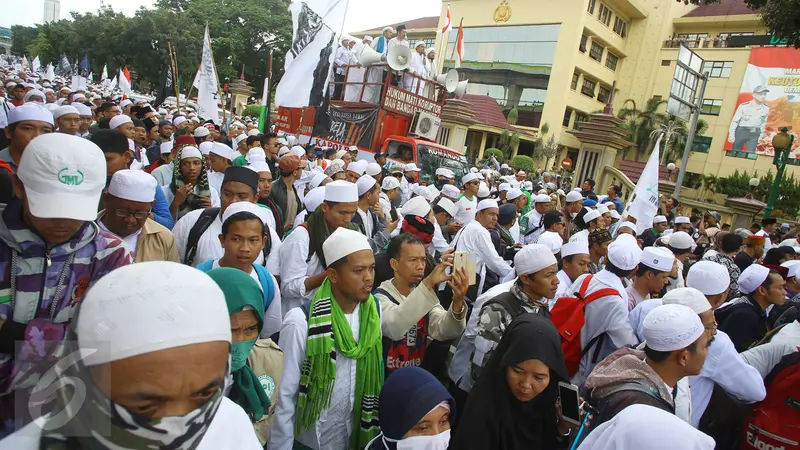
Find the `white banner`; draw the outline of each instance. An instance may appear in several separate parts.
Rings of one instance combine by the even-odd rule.
[[[107,65],[104,65],[101,77],[101,81],[104,81],[108,79]]]
[[[32,64],[32,69],[34,74],[38,76],[41,68],[40,60],[38,56],[37,56],[33,59]]]
[[[112,91],[117,88],[118,83],[118,79],[116,75],[111,81],[108,87],[109,92],[110,91]]]
[[[645,230],[653,226],[653,220],[658,211],[659,201],[658,181],[659,175],[659,161],[660,145],[662,136],[659,136],[648,161],[634,190],[635,197],[628,209],[628,214],[636,219],[637,231],[637,235],[641,234]]]
[[[52,64],[48,63],[45,73],[44,78],[51,81],[55,78],[55,74],[54,67]]]
[[[218,103],[219,99],[218,83],[217,76],[214,65],[208,27],[206,25],[202,54],[201,65],[199,73],[198,90],[197,100],[198,108],[197,114],[204,120],[211,120],[216,124],[220,123]]]
[[[287,107],[303,107],[312,104],[319,104],[325,96],[331,76],[336,49],[342,36],[345,16],[349,0],[306,0],[293,2],[288,9],[292,13],[293,35],[292,46],[287,54],[284,68],[285,72],[277,88],[275,98],[277,105]]]

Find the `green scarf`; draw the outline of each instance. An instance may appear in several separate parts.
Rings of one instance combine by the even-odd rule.
[[[201,156],[202,167],[200,175],[196,185],[199,188],[198,195],[193,192],[189,194],[184,202],[178,208],[176,220],[181,218],[185,214],[194,210],[202,208],[199,202],[199,196],[211,198],[211,191],[209,185],[207,169],[205,171],[205,159]],[[179,189],[185,185],[184,179],[180,169],[182,157],[182,153],[183,147],[177,151],[174,161],[173,177],[170,187],[173,194]]]
[[[233,380],[231,398],[245,410],[254,423],[269,413],[270,400],[260,383],[257,374],[247,365],[247,358],[257,339],[248,341],[238,342],[232,342],[231,359],[231,369]],[[259,334],[263,328],[264,318],[264,299],[263,294],[256,281],[249,275],[238,269],[221,267],[210,271],[206,273],[214,280],[224,293],[230,315],[240,312],[248,306],[255,312],[259,322]]]
[[[316,210],[307,217],[306,224],[309,234],[310,239],[309,250],[309,258],[314,254],[316,254],[323,268],[327,268],[327,266],[322,249],[322,245],[326,239],[330,236],[331,232],[328,227],[327,223],[324,218],[324,214],[320,205]],[[360,232],[359,226],[350,222],[345,228]]]
[[[329,408],[336,374],[336,359],[332,352],[336,351],[348,358],[356,360],[356,371],[355,404],[353,410],[353,430],[350,441],[350,450],[362,450],[379,432],[378,413],[378,400],[384,377],[383,370],[381,329],[376,303],[371,295],[359,308],[359,342],[355,343],[350,326],[341,308],[333,297],[330,281],[326,278],[313,297],[309,310],[308,331],[305,360],[302,366],[295,422],[296,434],[315,426],[323,410]]]

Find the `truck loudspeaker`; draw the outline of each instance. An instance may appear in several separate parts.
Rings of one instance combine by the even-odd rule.
[[[393,70],[402,71],[410,67],[412,54],[410,48],[400,45],[396,45],[389,50],[387,54],[387,63]]]

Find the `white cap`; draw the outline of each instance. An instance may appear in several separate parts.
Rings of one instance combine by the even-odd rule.
[[[434,198],[439,197],[440,193],[440,192],[437,187],[431,184],[425,187],[428,189],[431,194],[431,200],[436,199]]]
[[[247,136],[258,136],[260,133],[258,129],[252,129],[247,132]],[[195,119],[194,117],[193,120]]]
[[[538,241],[537,239],[537,244],[543,245],[547,247],[551,250],[554,255],[560,252],[563,246],[563,239],[558,233],[546,231],[540,235]]]
[[[634,223],[629,221],[624,221],[626,222],[622,222],[618,225],[616,230],[619,235],[619,230],[622,228],[628,228],[635,232],[637,231],[636,223],[635,225]]]
[[[461,193],[459,189],[455,186],[450,184],[445,184],[441,190],[441,194],[446,197],[453,198],[457,198],[460,194]]]
[[[323,254],[328,265],[329,266],[335,262],[353,253],[364,250],[372,251],[366,236],[359,232],[342,227],[335,230],[322,244]]]
[[[689,249],[695,246],[695,242],[688,233],[679,231],[680,232],[674,232],[669,235],[669,246],[673,248],[681,250],[685,249]]]
[[[362,176],[364,173],[368,164],[368,162],[364,160],[352,161],[347,167],[346,170],[358,174],[356,175]]]
[[[53,118],[57,119],[64,115],[71,114],[80,115],[79,111],[74,107],[70,105],[65,105],[60,107],[53,111]]]
[[[366,174],[374,177],[382,172],[382,168],[381,167],[378,163],[372,162],[367,164],[365,171]]]
[[[662,302],[664,305],[675,304],[686,306],[698,314],[711,310],[712,308],[704,294],[697,289],[689,287],[684,288],[677,288],[670,291],[663,297]]]
[[[479,171],[476,167],[472,167],[471,169],[470,167],[470,172],[473,173],[478,173]]]
[[[425,186],[415,185],[412,189],[412,193],[425,198],[430,203],[435,197],[431,191]]]
[[[690,222],[690,218],[685,216],[677,216],[676,218],[675,216],[674,223],[677,224],[689,224]]]
[[[286,154],[290,153],[290,150],[288,146],[282,146],[279,150],[277,155],[279,158]],[[236,145],[238,145],[238,141],[237,140]]]
[[[80,103],[76,103],[71,106],[75,108],[80,116],[92,116],[92,112],[90,107]]]
[[[172,151],[174,143],[172,141],[168,141],[163,143],[160,145],[160,154],[168,154]]]
[[[533,274],[543,269],[558,263],[551,249],[544,245],[536,244],[529,244],[522,247],[517,253],[514,258],[514,262],[515,270],[517,275],[526,275]]]
[[[213,153],[217,155],[225,158],[229,160],[233,160],[237,156],[234,156],[234,151],[227,146],[223,144],[215,142],[209,149],[209,153]],[[239,155],[238,151],[235,151],[236,155]]]
[[[242,212],[249,212],[259,218],[263,223],[267,223],[269,213],[267,209],[259,206],[257,204],[243,201],[233,203],[227,208],[225,210],[221,217],[222,223],[226,222],[229,218],[235,214]]]
[[[544,194],[538,194],[540,195],[536,195],[534,199],[534,203],[550,203],[552,202],[552,198],[548,195]]]
[[[173,119],[173,125],[176,127],[187,121],[187,119],[183,116],[178,116]]]
[[[458,207],[449,199],[445,197],[441,197],[438,202],[437,205],[446,211],[451,217],[455,217],[458,211]]]
[[[400,187],[400,181],[395,177],[386,176],[382,181],[382,185],[381,186],[382,190],[386,191],[390,191],[396,189]]]
[[[450,169],[446,168],[442,168],[441,170],[442,176],[443,176],[448,179],[454,179],[455,177],[455,173]]]
[[[365,41],[369,42],[373,41],[373,37],[369,35],[365,35],[363,39]]]
[[[126,99],[121,101],[119,107],[122,108],[133,104],[133,103],[130,99]]]
[[[255,148],[250,148],[246,154],[245,158],[248,163],[252,163],[257,161],[266,162],[266,155],[264,151],[261,147],[253,147]]]
[[[788,271],[787,277],[794,278],[800,278],[800,261],[788,261],[780,265],[784,267],[787,267]],[[795,263],[793,264],[787,264],[789,263]]]
[[[181,149],[181,159],[194,158],[202,159],[202,155],[199,149],[193,146],[186,146]]]
[[[583,200],[583,196],[578,192],[574,191],[570,191],[570,192],[566,194],[566,202],[571,203]]]
[[[28,103],[15,108],[11,108],[8,112],[8,124],[12,124],[23,121],[36,121],[45,122],[54,125],[53,114],[46,108],[36,103]]]
[[[155,195],[158,183],[154,177],[144,171],[127,169],[117,171],[112,177],[108,189],[108,194],[121,199],[137,202],[150,203],[155,200]]]
[[[518,188],[510,188],[507,193],[506,195],[506,199],[510,201],[512,201],[522,196],[523,194],[522,190]]]
[[[302,146],[294,145],[290,150],[290,152],[296,155],[301,158],[305,156],[305,150]]]
[[[741,274],[738,280],[739,287],[739,291],[745,294],[749,294],[753,292],[765,282],[769,275],[770,269],[760,264],[750,264]]]
[[[485,198],[489,196],[490,195],[490,191],[488,185],[483,181],[481,181],[477,195],[477,197],[481,198]]]
[[[358,180],[356,184],[358,191],[359,197],[372,190],[376,184],[376,180],[372,176],[368,175],[362,175]]]
[[[213,142],[206,141],[199,144],[198,148],[203,155],[205,156],[209,154],[216,143],[214,142]],[[223,148],[224,147],[230,151],[229,147],[223,145]]]
[[[193,344],[219,341],[231,343],[230,319],[224,294],[217,284],[207,275],[189,266],[172,262],[154,261],[127,265],[114,270],[99,279],[88,291],[81,303],[80,311],[76,319],[76,334],[81,348],[99,350],[84,355],[82,362],[87,366],[94,366],[139,355]]]
[[[640,264],[642,264],[652,269],[662,272],[671,272],[675,258],[671,251],[662,247],[645,247],[642,252]]]
[[[626,271],[632,270],[641,262],[642,251],[639,247],[635,238],[628,234],[621,234],[608,246],[608,260],[615,266]]]
[[[328,178],[324,173],[316,173],[311,179],[309,182],[309,185],[312,190],[315,189],[321,185],[324,180]]]
[[[208,128],[204,127],[197,127],[194,131],[194,137],[200,137],[198,138],[206,137],[210,135],[210,131]]]
[[[653,222],[654,224],[659,223],[665,223],[667,222],[667,218],[665,216],[661,215],[656,215],[653,220]]]
[[[583,219],[584,223],[588,224],[590,222],[600,217],[601,217],[601,212],[595,209],[591,209],[593,210],[589,210],[584,216]]]
[[[326,187],[325,201],[343,203],[350,203],[358,201],[358,189],[355,184],[342,180],[337,180],[327,184]]]
[[[698,314],[686,306],[675,304],[670,304],[657,307],[648,313],[643,322],[643,333],[648,347],[655,351],[668,352],[684,349],[694,343],[704,333],[705,329]]]
[[[569,242],[563,245],[561,249],[561,257],[563,258],[569,256],[578,254],[582,254],[589,255],[588,241],[575,241],[573,242]]]
[[[126,123],[132,123],[132,121],[130,117],[124,114],[120,114],[112,118],[109,123],[109,127],[113,130]]]
[[[59,218],[86,221],[94,221],[97,216],[97,207],[106,182],[106,166],[104,154],[100,148],[89,140],[71,135],[51,133],[38,136],[29,142],[22,155],[18,168],[17,175],[24,186],[28,205],[31,215],[38,218]]]
[[[499,208],[497,201],[493,199],[484,199],[478,203],[476,210],[476,213],[486,209],[496,208],[495,209]]]
[[[410,215],[423,217],[427,217],[431,210],[430,205],[424,197],[413,197],[406,202],[398,212],[400,215],[405,216]]]
[[[314,212],[324,200],[326,188],[325,186],[320,186],[313,189],[306,194],[303,200],[303,203],[309,213]]]
[[[473,181],[482,179],[481,178],[481,177],[478,173],[474,172],[469,172],[462,177],[462,185],[465,185]]]
[[[511,189],[511,187],[509,183],[505,182],[499,185],[498,190],[500,192],[507,191]],[[441,169],[437,169],[437,171],[439,170]]]
[[[597,205],[596,209],[601,215],[603,214],[610,213],[609,209],[604,205],[602,204],[598,205]]]
[[[697,289],[705,295],[716,295],[721,293],[730,287],[730,275],[727,269],[721,264],[715,262],[704,260],[694,263],[690,268],[686,280],[686,286]]]
[[[404,171],[408,172],[411,171],[415,172],[419,172],[422,170],[414,163],[408,163],[410,164],[406,164],[404,168]]]
[[[610,210],[610,217],[614,219],[619,220],[621,219],[621,215],[615,210]]]

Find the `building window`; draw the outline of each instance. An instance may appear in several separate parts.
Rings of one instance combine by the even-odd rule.
[[[700,136],[696,136],[693,141],[692,146],[692,151],[699,153],[709,153],[710,147],[712,141],[712,137]]]
[[[606,58],[606,67],[612,70],[612,71],[616,71],[619,58],[614,54],[610,52],[608,52]]]
[[[440,127],[439,132],[437,138],[437,143],[444,146],[448,146],[449,144],[449,140],[451,129],[450,127]]]
[[[573,74],[571,85],[571,90],[576,90],[579,81],[580,75],[576,70]]]
[[[704,99],[701,108],[701,114],[719,116],[722,104],[722,99]]]
[[[678,34],[678,40],[683,42],[687,47],[691,48],[695,48],[700,46],[700,39],[704,40],[708,39],[708,33],[689,33],[685,34]]]
[[[732,61],[705,61],[701,69],[702,73],[708,72],[711,78],[729,78],[731,74],[733,63]]]
[[[627,23],[622,19],[618,16],[616,16],[614,26],[613,31],[623,38],[627,38]]]
[[[671,64],[671,60],[662,60],[661,62],[661,66],[669,67]]]
[[[577,129],[579,123],[586,122],[589,120],[588,116],[585,114],[576,111],[575,113],[575,117],[573,125],[573,129]]]
[[[660,95],[655,95],[651,98],[656,102],[659,102],[663,100],[663,97]]]
[[[588,38],[586,35],[582,35],[579,47],[579,50],[583,53],[585,53],[588,40]]]
[[[612,15],[612,11],[605,5],[601,3],[600,5],[599,12],[598,20],[605,25],[608,26],[610,25]]]
[[[584,77],[581,90],[582,94],[592,98],[594,98],[595,94],[595,90],[596,82],[590,79]]]
[[[569,127],[570,122],[572,114],[572,110],[568,108],[565,111],[564,117],[562,121],[562,126],[565,127]]]
[[[603,46],[595,42],[592,42],[591,49],[589,53],[590,58],[594,59],[595,61],[600,62],[602,61],[603,52],[604,50]]]
[[[589,14],[593,15],[595,10],[596,4],[596,0],[589,0],[588,4],[587,11]]]
[[[601,85],[599,88],[599,91],[597,96],[597,100],[602,103],[606,103],[608,101],[610,94],[610,88]]]

